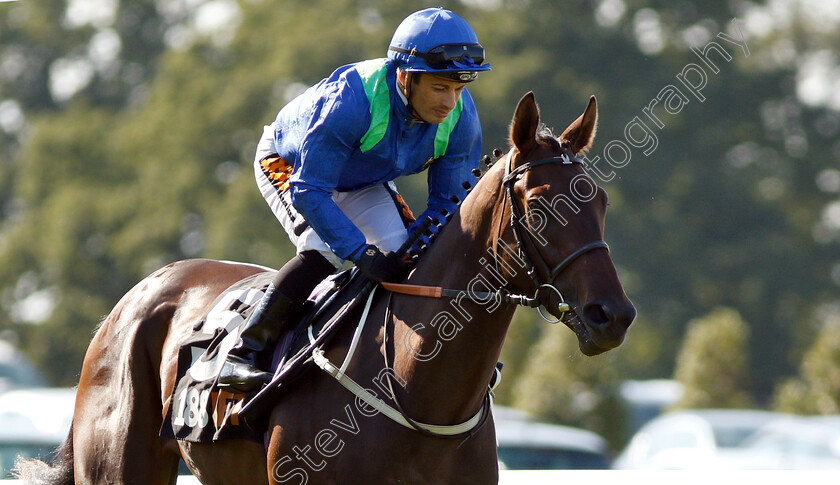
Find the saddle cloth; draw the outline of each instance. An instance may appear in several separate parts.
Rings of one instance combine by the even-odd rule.
[[[272,361],[271,370],[275,375],[271,383],[259,392],[241,393],[229,388],[217,388],[216,381],[228,353],[238,340],[239,328],[258,304],[275,273],[271,272],[260,273],[237,282],[217,297],[207,314],[194,326],[193,333],[184,343],[179,352],[176,382],[160,432],[160,436],[195,442],[208,443],[225,439],[248,439],[262,443],[264,429],[270,410],[289,383],[307,370],[310,366],[312,349],[325,344],[336,331],[343,316],[367,296],[373,285],[354,268],[328,278],[314,290],[307,303],[311,308],[296,325],[289,325],[279,339]]]

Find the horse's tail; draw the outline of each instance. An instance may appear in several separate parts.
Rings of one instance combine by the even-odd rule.
[[[66,439],[55,451],[51,465],[39,459],[18,460],[13,471],[15,476],[27,485],[74,485],[74,466],[73,433],[72,426]]]

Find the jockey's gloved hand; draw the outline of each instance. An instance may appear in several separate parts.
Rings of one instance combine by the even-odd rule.
[[[395,253],[390,251],[382,252],[375,245],[368,245],[360,251],[359,255],[354,262],[359,268],[365,276],[374,281],[381,282],[395,282],[401,280],[406,274],[410,268],[410,265]]]

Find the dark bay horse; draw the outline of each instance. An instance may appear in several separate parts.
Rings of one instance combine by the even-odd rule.
[[[288,389],[271,413],[268,446],[242,439],[199,444],[160,438],[158,432],[174,386],[178,349],[215,298],[231,284],[266,268],[207,260],[190,260],[172,264],[150,275],[123,297],[99,327],[86,354],[79,384],[73,426],[52,467],[35,460],[19,464],[22,478],[34,483],[67,484],[174,484],[180,455],[204,484],[330,483],[491,484],[499,481],[494,429],[485,409],[487,388],[515,309],[516,294],[535,295],[544,308],[575,332],[581,352],[590,356],[620,346],[636,312],[624,292],[603,239],[607,195],[587,177],[576,155],[591,146],[598,119],[594,96],[584,112],[557,139],[541,125],[533,93],[526,94],[518,104],[510,128],[511,149],[485,173],[420,261],[406,283],[468,291],[448,299],[377,291],[363,330],[354,340],[355,325],[344,325],[323,355],[337,366],[353,347],[356,351],[344,370],[356,382],[415,422],[454,426],[479,415],[482,419],[451,440],[399,424],[352,394],[328,374],[315,367]]]

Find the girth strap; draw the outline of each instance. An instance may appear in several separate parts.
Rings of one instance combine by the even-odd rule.
[[[489,415],[490,401],[489,390],[486,394],[482,406],[474,416],[465,422],[455,425],[436,425],[421,423],[407,417],[400,406],[392,389],[392,396],[398,409],[396,409],[377,397],[357,383],[345,373],[353,356],[367,320],[375,291],[375,287],[369,295],[365,308],[358,324],[348,351],[340,368],[335,366],[325,355],[321,347],[315,348],[312,352],[312,359],[315,364],[334,378],[344,387],[364,402],[392,420],[408,428],[422,432],[428,435],[445,438],[458,438],[462,436],[469,436],[482,425]],[[390,368],[387,364],[386,356],[386,368]]]

